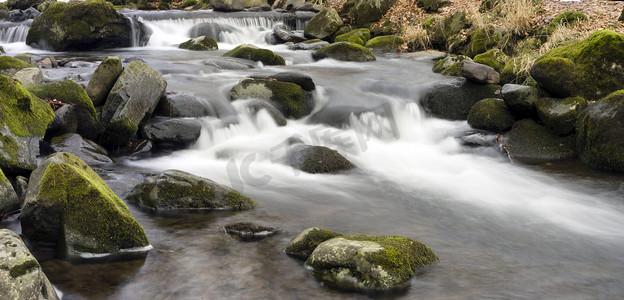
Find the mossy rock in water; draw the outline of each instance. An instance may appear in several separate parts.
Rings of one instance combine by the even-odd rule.
[[[91,77],[86,89],[86,91],[94,106],[98,106],[103,105],[110,91],[121,74],[123,67],[120,58],[116,56],[109,56],[102,61]]]
[[[372,61],[377,60],[373,54],[370,50],[363,46],[356,44],[348,42],[338,42],[329,45],[325,47],[319,49],[312,55],[314,59],[318,60],[326,58],[330,58],[338,60],[347,61],[352,61],[361,62]]]
[[[417,0],[416,2],[418,7],[419,7],[423,8],[426,12],[433,13],[438,12],[441,8],[449,5],[451,3],[447,0]]]
[[[624,84],[624,35],[607,30],[602,30],[596,32],[585,40],[553,49],[537,59],[530,72],[532,77],[538,82],[539,86],[558,97],[581,96],[589,100],[599,99],[617,90],[621,89]]]
[[[365,45],[367,48],[389,52],[397,51],[397,48],[402,45],[405,41],[401,37],[390,35],[384,36],[379,36],[369,40]]]
[[[116,11],[112,4],[102,0],[89,0],[82,2],[58,2],[52,5],[33,21],[26,38],[26,44],[34,48],[51,49],[55,51],[84,50],[125,47],[133,46],[133,32],[138,30],[142,41],[147,42],[149,33],[144,30],[144,26],[133,27],[132,21]]]
[[[335,237],[342,236],[343,234],[335,232],[325,229],[317,227],[312,227],[306,229],[303,231],[289,242],[285,249],[285,253],[291,256],[303,259],[307,259],[316,248],[320,244],[326,241]]]
[[[393,236],[382,237],[372,236],[341,236],[326,241],[317,246],[305,263],[313,269],[315,277],[335,287],[348,290],[375,291],[387,291],[406,287],[416,270],[439,260],[434,252],[427,246],[420,242],[403,237]]]
[[[337,36],[334,40],[336,42],[349,42],[361,45],[365,45],[366,43],[370,38],[371,34],[369,29],[365,28],[361,28],[359,29],[353,30],[343,34]]]
[[[537,100],[535,104],[539,118],[544,124],[559,135],[567,135],[574,132],[578,116],[583,109],[587,106],[587,101],[581,97],[572,97],[561,99],[542,97]]]
[[[50,300],[58,300],[59,298],[54,288],[49,281],[36,259],[30,252],[18,234],[8,229],[0,229],[0,289],[3,299],[27,299]]]
[[[469,57],[461,55],[449,55],[444,58],[436,62],[433,68],[433,72],[443,74],[441,75],[457,76],[461,76],[461,69],[462,61],[466,60],[471,61]]]
[[[56,99],[64,103],[72,104],[78,121],[77,133],[88,139],[95,139],[99,136],[100,128],[99,119],[92,102],[84,88],[75,82],[70,80],[64,80],[62,81],[38,85],[31,85],[27,87],[30,92],[42,99]]]
[[[426,112],[437,117],[450,120],[466,120],[473,105],[479,101],[486,98],[500,98],[500,86],[492,84],[476,84],[462,78],[452,82],[445,82],[432,86],[425,96],[422,103]]]
[[[276,54],[272,51],[267,49],[262,49],[250,44],[242,44],[222,55],[225,56],[246,59],[254,61],[259,61],[266,65],[285,65],[285,61],[284,58]]]
[[[342,27],[344,23],[334,8],[324,8],[311,19],[307,24],[304,29],[304,37],[311,39],[326,39],[330,37]]]
[[[1,216],[7,213],[18,210],[20,207],[20,202],[18,198],[17,194],[13,187],[4,174],[0,168],[0,215]],[[0,221],[3,218],[0,217]]]
[[[234,190],[219,184],[211,180],[194,175],[186,172],[175,170],[167,170],[157,175],[149,176],[141,183],[134,188],[127,197],[127,200],[147,207],[154,210],[165,209],[220,209],[241,210],[254,208],[258,205],[254,200]]]
[[[11,77],[17,72],[22,69],[28,68],[32,68],[32,66],[25,62],[19,59],[9,56],[0,56],[0,74]]]
[[[592,167],[620,172],[624,171],[624,138],[621,137],[624,130],[624,90],[619,90],[598,101],[592,102],[579,115],[576,129],[577,133],[577,139],[576,143],[579,156],[583,162]]]
[[[491,67],[500,73],[509,59],[509,57],[502,51],[498,49],[491,49],[483,53],[475,56],[473,61],[477,63],[483,64]]]
[[[306,116],[312,111],[314,104],[309,93],[305,92],[300,86],[294,83],[262,79],[251,79],[247,78],[240,81],[237,85],[233,87],[229,94],[231,100],[256,98],[269,101],[275,105],[285,117],[300,118]]]
[[[524,119],[515,123],[509,133],[509,137],[507,143],[509,154],[512,159],[517,159],[528,162],[535,162],[552,161],[568,159],[576,157],[574,139],[574,135],[560,136],[546,127],[537,123],[530,119]]]
[[[54,114],[49,105],[31,93],[18,82],[3,75],[0,75],[0,166],[6,173],[11,173],[34,170],[37,165],[37,157],[39,153],[39,142],[44,136],[47,128],[54,118]]]
[[[33,242],[56,243],[60,251],[70,259],[82,259],[106,256],[129,258],[144,257],[151,247],[142,227],[132,215],[124,203],[92,169],[76,156],[68,153],[58,152],[47,157],[31,175],[25,201],[20,216],[23,233]]]
[[[299,145],[293,145],[288,152],[288,159],[291,166],[295,168],[311,174],[322,173],[336,173],[350,170],[357,167],[338,152],[329,148],[321,146]]]
[[[489,98],[478,101],[470,110],[467,121],[470,126],[477,129],[487,130],[497,132],[502,132],[511,128],[515,121],[514,118],[509,111],[503,100],[494,98]]]
[[[201,37],[194,38],[180,44],[178,48],[183,49],[198,51],[202,51],[217,50],[218,46],[217,42],[213,39],[206,36],[199,36]]]
[[[351,6],[348,10],[347,15],[352,19],[355,26],[360,27],[369,27],[370,24],[377,21],[381,19],[396,2],[396,0],[355,0]]]

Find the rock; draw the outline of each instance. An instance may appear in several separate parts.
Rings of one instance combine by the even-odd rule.
[[[154,210],[167,209],[216,209],[221,210],[225,209],[236,210],[240,210],[251,209],[257,206],[256,202],[248,197],[236,191],[222,185],[218,184],[211,180],[178,170],[167,170],[157,175],[149,176],[141,183],[134,188],[127,197],[128,201],[134,202]]]
[[[316,248],[320,244],[326,241],[335,237],[342,236],[342,234],[325,229],[317,227],[312,227],[306,229],[303,231],[289,242],[285,249],[285,253],[291,256],[307,260],[308,258]]]
[[[225,225],[223,228],[226,234],[238,236],[241,240],[246,241],[257,241],[277,234],[280,230],[276,228],[272,227],[264,226],[256,224],[249,222],[239,222]]]
[[[480,27],[471,31],[469,34],[469,39],[470,41],[467,47],[465,54],[471,57],[474,57],[479,54],[484,53],[489,50],[495,47],[499,42],[502,38],[503,32],[501,28],[496,28],[492,25],[490,26]]]
[[[56,60],[53,56],[51,56],[47,57],[38,63],[42,69],[43,68],[47,69],[56,68],[59,66],[57,61]]]
[[[467,18],[465,12],[457,12],[449,17],[436,21],[436,19],[429,19],[430,28],[427,30],[430,37],[430,43],[434,49],[443,50],[454,50],[464,47],[465,41],[460,40],[456,42],[456,37],[461,36],[460,33],[465,29],[471,27],[471,23]]]
[[[281,111],[269,102],[263,100],[255,99],[249,99],[247,100],[238,100],[240,101],[244,101],[244,104],[249,111],[252,115],[256,115],[260,110],[264,110],[271,116],[275,123],[279,126],[287,126],[287,121],[283,114],[280,112]]]
[[[330,239],[318,245],[307,260],[306,265],[312,268],[315,276],[319,279],[333,286],[343,289],[352,289],[366,291],[386,291],[406,287],[417,269],[438,261],[437,255],[428,247],[417,241],[402,237],[393,236],[387,237],[363,236],[345,236]]]
[[[217,11],[222,11],[227,12],[236,11],[240,11],[244,10],[245,6],[244,5],[244,0],[210,0],[210,4],[216,12]]]
[[[620,90],[612,93],[606,97],[595,102],[590,103],[579,115],[576,129],[577,135],[577,139],[576,144],[580,159],[586,164],[595,168],[618,171],[624,171],[624,140],[622,136],[624,120],[624,90]]]
[[[146,32],[138,20],[131,20],[115,10],[112,4],[101,0],[90,0],[82,2],[58,2],[49,7],[46,11],[33,21],[26,38],[26,44],[34,48],[49,49],[56,51],[67,51],[76,50],[80,51],[106,48],[133,47],[134,37],[133,32],[137,32],[140,42],[139,46],[145,45],[151,32]],[[134,22],[137,26],[133,27]]]
[[[338,152],[329,148],[321,146],[299,145],[293,145],[288,151],[288,162],[292,167],[311,174],[324,173],[337,173],[350,170],[357,167]]]
[[[501,98],[500,93],[501,86],[490,84],[485,85],[473,83],[462,78],[451,82],[447,82],[435,85],[428,91],[423,100],[422,104],[426,112],[439,118],[451,120],[466,120],[469,113],[474,104],[483,99],[490,98]]]
[[[512,84],[504,84],[501,91],[506,105],[513,114],[525,117],[531,117],[536,115],[535,103],[540,96],[537,88],[522,85]]]
[[[294,10],[299,10],[299,8],[305,5],[307,1],[303,0],[287,0],[283,6],[282,8],[289,11]]]
[[[35,7],[40,4],[43,3],[43,0],[7,0],[5,3],[6,7],[12,10],[17,9],[21,10],[25,10],[32,7]]]
[[[20,83],[0,74],[0,117],[0,162],[0,168],[7,173],[11,173],[34,170],[37,165],[37,157],[39,154],[39,141],[43,138],[48,125],[54,120],[54,115],[52,110],[49,105],[26,90]]]
[[[311,39],[326,39],[333,35],[343,24],[342,18],[338,14],[335,9],[331,8],[324,8],[307,23],[304,30],[304,37]]]
[[[104,129],[100,142],[104,145],[123,145],[127,143],[137,131],[139,124],[144,117],[151,115],[159,101],[165,90],[167,85],[166,81],[161,74],[151,68],[143,62],[133,61],[126,66],[111,90],[108,96],[101,115],[101,124]]]
[[[248,11],[253,12],[261,12],[270,11],[272,10],[270,5],[268,4],[263,4],[263,5],[252,7],[248,9]]]
[[[42,99],[56,99],[69,104],[73,105],[73,110],[77,117],[78,125],[76,132],[88,139],[96,139],[100,131],[99,119],[92,102],[84,88],[75,82],[70,80],[64,80],[62,81],[38,85],[31,85],[27,87],[30,92]]]
[[[72,154],[84,161],[88,166],[100,166],[113,163],[113,161],[107,156],[108,152],[102,147],[93,141],[84,139],[78,134],[72,133],[68,133],[63,135],[55,137],[51,139],[51,147],[54,152],[64,152]]]
[[[284,58],[267,49],[262,49],[250,44],[242,44],[222,55],[232,57],[246,59],[254,61],[259,61],[266,65],[285,65],[285,61]]]
[[[20,208],[23,205],[25,198],[28,186],[28,178],[27,178],[23,176],[16,176],[15,181],[15,191],[19,200],[19,204]]]
[[[500,74],[491,67],[482,64],[476,63],[469,61],[462,61],[461,68],[461,75],[466,78],[473,82],[477,83],[486,84],[498,84],[500,81]]]
[[[154,112],[155,116],[156,115],[174,118],[198,117],[211,116],[218,116],[215,110],[207,100],[198,97],[190,94],[180,93],[167,93],[159,102]]]
[[[493,68],[495,71],[500,73],[509,59],[509,58],[503,51],[496,49],[492,49],[480,54],[475,56],[473,61],[476,63],[483,64]]]
[[[293,72],[282,72],[269,75],[253,75],[249,78],[271,80],[275,80],[283,82],[288,82],[296,84],[300,86],[304,90],[309,92],[314,91],[316,87],[311,77],[307,75],[299,73]]]
[[[43,82],[43,75],[42,71],[38,68],[25,68],[20,70],[19,70],[12,76],[11,77],[16,80],[20,81],[24,86],[34,85],[39,84]]]
[[[218,48],[217,42],[213,39],[206,36],[202,36],[193,38],[179,45],[179,49],[184,49],[198,51],[202,51],[217,50]]]
[[[0,221],[5,214],[15,211],[20,209],[20,202],[16,193],[13,187],[4,174],[0,168]]]
[[[9,21],[11,22],[18,23],[23,22],[27,20],[34,19],[40,15],[41,15],[41,12],[37,11],[36,9],[31,7],[24,10],[11,10],[9,13]]]
[[[67,133],[75,133],[78,127],[78,120],[73,106],[66,104],[58,108],[54,113],[54,119],[47,129],[46,136],[50,136],[61,135]]]
[[[60,152],[48,156],[31,175],[25,202],[22,208],[20,219],[24,235],[34,242],[47,243],[56,243],[65,256],[70,259],[111,258],[131,258],[144,257],[151,247],[143,229],[130,212],[127,207],[95,172],[81,160],[72,154]]]
[[[536,60],[530,71],[531,76],[538,82],[539,86],[555,96],[562,98],[573,96],[581,96],[589,100],[599,99],[621,88],[624,84],[624,35],[607,30],[602,30],[596,32],[585,40],[550,50]]]
[[[4,299],[26,299],[49,300],[58,300],[59,298],[55,290],[44,273],[40,265],[35,258],[29,251],[18,234],[7,229],[0,229],[0,289]]]
[[[515,123],[509,133],[508,145],[507,149],[511,158],[530,162],[537,161],[550,161],[568,159],[576,157],[576,154],[573,135],[562,137],[549,130],[545,126],[541,125],[530,119],[524,119]]]
[[[336,42],[349,42],[361,45],[365,45],[368,40],[370,39],[371,35],[370,30],[367,28],[361,28],[349,32],[344,34],[339,35],[333,40]]]
[[[142,139],[144,140],[139,140],[120,147],[119,150],[119,154],[124,156],[145,157],[151,157],[151,152],[153,148],[153,144],[151,141]]]
[[[24,61],[32,67],[37,66],[31,55],[27,53],[21,53],[14,55],[14,58]]]
[[[472,61],[469,57],[461,55],[449,55],[444,58],[436,62],[433,68],[433,72],[443,74],[441,75],[457,76],[461,76],[461,68],[463,60]]]
[[[502,132],[511,128],[515,121],[508,109],[503,100],[494,98],[488,98],[478,101],[471,109],[467,119],[470,126],[476,129],[487,130],[497,132]]]
[[[11,77],[20,70],[28,68],[32,68],[32,66],[25,62],[19,59],[13,57],[7,56],[0,56],[0,74]]]
[[[200,120],[192,119],[175,118],[173,119],[152,119],[141,128],[141,137],[152,141],[156,143],[162,143],[176,145],[183,145],[185,146],[195,142],[200,136],[202,126]]]
[[[203,65],[211,66],[223,70],[244,70],[256,67],[256,63],[252,61],[246,59],[242,59],[231,57],[215,57],[217,58],[210,59],[203,61]]]
[[[316,50],[325,47],[329,45],[329,42],[324,41],[316,39],[317,40],[312,40],[295,44],[293,45],[289,45],[289,50]],[[309,42],[312,41],[314,42]]]
[[[247,78],[240,81],[237,85],[233,87],[229,94],[231,100],[256,98],[269,101],[275,105],[282,113],[285,117],[301,118],[307,115],[313,110],[314,104],[309,94],[304,91],[300,86],[294,83],[260,79],[251,79]]]
[[[447,0],[417,0],[416,2],[418,7],[419,7],[423,8],[426,12],[432,13],[436,13],[443,7],[447,6],[451,3]]]
[[[499,145],[498,140],[498,134],[493,134],[489,131],[476,132],[472,131],[459,137],[458,139],[461,143],[463,145],[471,147],[493,147]]]
[[[375,22],[381,19],[381,17],[385,15],[390,8],[395,4],[396,0],[356,0],[352,2],[352,6],[348,9],[344,10],[347,5],[346,2],[341,13],[346,14],[354,20],[354,24],[358,27],[368,27],[372,24],[369,23]]]
[[[559,135],[567,135],[574,132],[578,116],[587,105],[587,101],[581,97],[571,97],[563,99],[559,99],[543,97],[538,99],[535,104],[537,109],[537,113],[541,121],[548,127]]]
[[[358,62],[375,61],[376,59],[372,52],[365,47],[360,45],[348,42],[337,42],[324,47],[317,50],[312,55],[314,59],[318,60],[328,58],[345,61],[354,61]]]
[[[120,58],[116,56],[109,56],[102,61],[91,77],[87,86],[86,91],[94,106],[99,106],[103,105],[110,91],[119,77],[123,69]]]
[[[249,8],[256,7],[264,5],[268,5],[268,4],[267,0],[244,0],[244,8]]]
[[[230,33],[240,31],[240,30],[231,25],[223,24],[212,22],[208,22],[204,23],[201,23],[193,26],[190,30],[190,37],[194,38],[202,36],[206,36],[213,39],[218,42],[221,41],[221,33]]]
[[[296,34],[290,30],[289,30],[287,26],[282,24],[278,24],[280,25],[275,26],[273,30],[273,36],[275,36],[278,42],[283,43],[289,42],[296,43],[302,42],[306,40],[304,37]]]
[[[404,40],[400,37],[392,35],[388,35],[384,36],[380,36],[370,39],[365,45],[365,47],[376,50],[384,51],[389,52],[396,52],[398,47],[404,43]]]

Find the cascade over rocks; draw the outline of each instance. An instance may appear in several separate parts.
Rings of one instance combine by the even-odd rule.
[[[235,27],[227,24],[223,24],[212,22],[204,22],[206,23],[201,23],[193,26],[190,30],[190,38],[196,38],[201,36],[205,36],[211,38],[217,42],[221,41],[220,37],[221,33],[230,33],[240,31]]]

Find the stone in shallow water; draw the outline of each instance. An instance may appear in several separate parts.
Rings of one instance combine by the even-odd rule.
[[[291,241],[284,250],[287,255],[293,256],[298,258],[307,259],[310,255],[316,248],[320,244],[328,240],[338,236],[342,236],[342,234],[325,229],[317,227],[312,227],[306,229],[294,238]]]
[[[263,239],[277,234],[280,230],[277,228],[265,226],[260,225],[249,222],[238,222],[225,225],[223,228],[226,234],[238,236],[241,240],[246,241],[255,241]]]

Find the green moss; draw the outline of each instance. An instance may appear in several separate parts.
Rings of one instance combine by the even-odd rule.
[[[28,68],[32,67],[32,66],[25,62],[19,59],[13,58],[15,57],[5,56],[0,56],[0,72],[4,70],[13,69],[21,69]]]
[[[255,79],[244,79],[230,91],[230,99],[258,98],[273,101],[280,110],[286,117],[300,118],[310,113],[312,108],[310,96],[299,85],[292,83],[273,80]]]
[[[474,104],[468,115],[468,124],[475,129],[487,130],[497,132],[502,132],[511,128],[515,121],[504,101],[500,99],[490,98],[481,100]]]
[[[314,59],[332,58],[337,60],[348,61],[357,61],[361,62],[366,61],[372,61],[376,60],[376,59],[372,52],[364,46],[352,43],[346,42],[337,42],[317,50],[313,55]]]
[[[191,39],[179,45],[179,48],[184,49],[197,51],[216,50],[218,49],[218,45],[216,41],[215,40],[205,36],[201,36],[193,39]]]
[[[43,137],[48,125],[54,120],[54,114],[49,105],[28,91],[18,82],[3,75],[0,75],[0,118],[9,128],[14,134],[21,137],[32,136],[38,136]]]
[[[570,11],[566,11],[558,15],[550,22],[549,26],[553,28],[557,26],[564,25],[570,27],[576,25],[579,21],[583,20],[587,20],[588,18],[586,15],[581,12]]]
[[[339,35],[333,40],[340,43],[342,41],[355,43],[363,46],[370,38],[371,34],[369,29],[365,28],[360,28],[362,29],[357,29],[341,35]]]
[[[433,68],[433,72],[437,73],[441,73],[442,75],[455,76],[461,76],[461,65],[463,60],[470,59],[465,56],[461,55],[450,55],[438,61],[437,61]]]
[[[232,191],[228,193],[224,196],[229,206],[235,209],[241,210],[253,208],[257,206],[257,203],[253,200],[246,196],[234,190],[230,190]]]
[[[424,24],[422,24],[425,29],[429,29],[433,25],[436,20],[436,18],[432,16],[431,16],[422,23]]]
[[[2,184],[6,182],[7,182],[8,179],[6,177],[3,171],[2,170],[1,168],[0,170],[0,184]],[[0,138],[2,138],[1,136]]]
[[[0,136],[0,143],[2,144],[0,147],[4,155],[0,155],[0,165],[5,166],[15,166],[19,165],[18,161],[19,157],[18,150],[19,152],[19,147],[17,143],[14,138],[8,136],[2,135],[4,136]]]
[[[335,9],[331,8],[324,8],[313,17],[306,25],[304,29],[304,34],[306,38],[313,39],[326,39],[330,37],[340,29],[343,25],[342,18],[338,14]]]
[[[32,269],[40,267],[39,263],[34,259],[30,259],[20,264],[14,266],[10,268],[9,273],[12,278],[16,278],[25,274],[31,271]]]
[[[312,146],[305,150],[304,149],[303,160],[300,169],[305,172],[313,174],[322,173],[336,173],[356,168],[356,166],[346,159],[336,151],[326,147],[318,146]]]
[[[396,51],[398,47],[404,43],[403,39],[397,36],[393,36],[379,36],[374,38],[370,40],[366,43],[366,47],[368,48],[386,51]]]
[[[473,61],[477,63],[483,64],[489,66],[493,68],[500,73],[509,59],[509,58],[503,51],[496,49],[492,49],[480,54],[475,56]]]
[[[321,228],[316,227],[312,227],[305,230],[296,237],[289,243],[285,249],[285,252],[290,255],[304,259],[307,259],[318,245],[326,241],[335,237],[342,236],[342,234],[336,232]]]
[[[472,32],[470,36],[470,42],[467,50],[466,55],[473,57],[479,54],[483,53],[492,48],[498,43],[499,36],[495,32],[493,28],[479,28]]]
[[[274,53],[270,50],[266,49],[262,49],[250,44],[243,44],[225,53],[224,56],[234,57],[239,58],[262,62],[265,65],[285,65],[285,61],[284,58]]]

